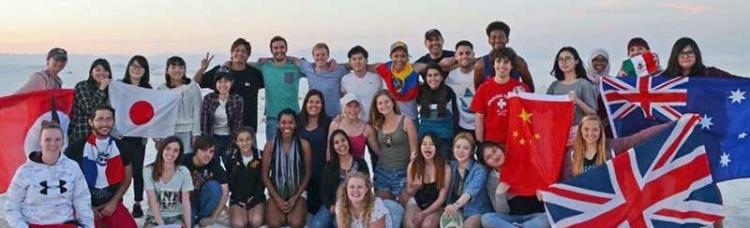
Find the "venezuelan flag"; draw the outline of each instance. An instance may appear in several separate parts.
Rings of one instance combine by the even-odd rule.
[[[419,74],[412,69],[409,63],[402,73],[398,74],[394,74],[392,70],[392,61],[377,66],[376,69],[377,73],[382,77],[386,85],[388,91],[394,96],[396,100],[402,102],[414,100],[418,94],[419,88]]]

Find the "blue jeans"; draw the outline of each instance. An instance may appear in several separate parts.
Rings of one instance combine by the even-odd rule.
[[[376,191],[390,191],[393,196],[396,197],[403,191],[406,185],[406,169],[401,168],[399,169],[387,169],[380,167],[374,168],[374,186]]]
[[[318,210],[316,214],[307,216],[307,227],[314,228],[329,228],[333,227],[334,219],[334,218],[327,206],[320,206],[320,209]]]
[[[405,211],[405,209],[397,202],[393,200],[382,200],[385,206],[388,210],[391,216],[392,220],[392,227],[395,228],[400,228],[402,223],[402,219],[404,215]]]
[[[274,117],[267,117],[266,120],[266,131],[265,133],[266,137],[266,141],[270,141],[275,135],[277,130],[278,124],[278,119]]]
[[[222,196],[222,191],[221,184],[214,180],[209,180],[204,183],[201,187],[197,196],[193,199],[191,203],[192,215],[193,224],[197,224],[200,220],[200,219],[205,218],[210,216],[216,208]]]
[[[502,228],[529,227],[536,228],[540,227],[542,228],[550,226],[545,213],[535,213],[524,215],[510,215],[503,213],[487,213],[481,216],[481,223],[483,227],[492,228]]]

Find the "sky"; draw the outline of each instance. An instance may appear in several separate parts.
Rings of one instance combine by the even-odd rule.
[[[593,49],[599,47],[606,48],[617,61],[625,56],[626,42],[634,36],[644,37],[655,51],[667,55],[674,41],[680,37],[689,36],[698,42],[704,54],[704,62],[723,65],[750,75],[750,70],[743,68],[750,55],[750,33],[741,31],[750,27],[750,3],[743,1],[652,1],[610,0],[594,1],[572,0],[561,1],[437,0],[424,1],[402,0],[305,1],[285,0],[263,1],[252,0],[234,1],[209,1],[197,0],[169,1],[136,0],[120,1],[69,0],[65,1],[16,0],[0,0],[0,54],[41,54],[56,46],[65,48],[73,55],[195,55],[210,52],[226,58],[232,40],[242,37],[250,41],[254,48],[251,59],[269,55],[268,42],[273,35],[281,35],[287,38],[291,55],[310,57],[311,46],[320,41],[328,43],[332,50],[332,57],[345,59],[347,50],[355,45],[362,45],[370,51],[371,59],[384,60],[387,56],[388,45],[397,40],[408,42],[412,57],[422,56],[426,51],[423,44],[424,32],[431,28],[439,28],[446,39],[445,49],[452,49],[457,41],[464,39],[474,42],[476,53],[484,54],[489,51],[484,30],[489,21],[501,20],[511,25],[510,46],[531,62],[538,61],[551,67],[556,52],[563,46],[575,46],[585,57]]]

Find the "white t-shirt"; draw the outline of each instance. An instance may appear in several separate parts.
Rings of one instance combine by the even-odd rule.
[[[229,127],[228,116],[226,110],[226,102],[224,101],[219,100],[219,105],[215,111],[214,113],[213,134],[219,135],[226,136],[230,135],[230,131]]]
[[[474,85],[474,73],[473,69],[468,73],[461,72],[460,68],[458,68],[449,72],[449,73],[445,81],[446,85],[452,89],[456,95],[459,111],[459,127],[472,130],[475,129],[475,117],[474,113],[469,111],[469,107],[476,92]]]
[[[378,220],[385,217],[385,228],[393,228],[392,222],[392,218],[387,208],[383,202],[380,198],[376,198],[374,206],[372,210],[374,210],[370,214],[370,220],[367,224],[363,224],[363,222],[359,219],[352,217],[352,221],[350,225],[351,228],[366,228],[368,224]],[[337,211],[339,206],[336,206]],[[337,214],[341,214],[338,211]]]
[[[369,115],[371,103],[374,96],[377,92],[383,89],[383,82],[379,75],[371,72],[368,72],[361,78],[357,76],[353,73],[346,74],[341,80],[341,91],[344,93],[351,92],[355,94],[361,103],[361,113],[362,119],[366,121],[369,120]],[[345,107],[342,105],[342,112]]]

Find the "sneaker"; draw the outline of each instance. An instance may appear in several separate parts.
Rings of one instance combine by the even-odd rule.
[[[134,218],[140,218],[144,216],[143,212],[139,203],[136,203],[133,205],[132,214]]]

